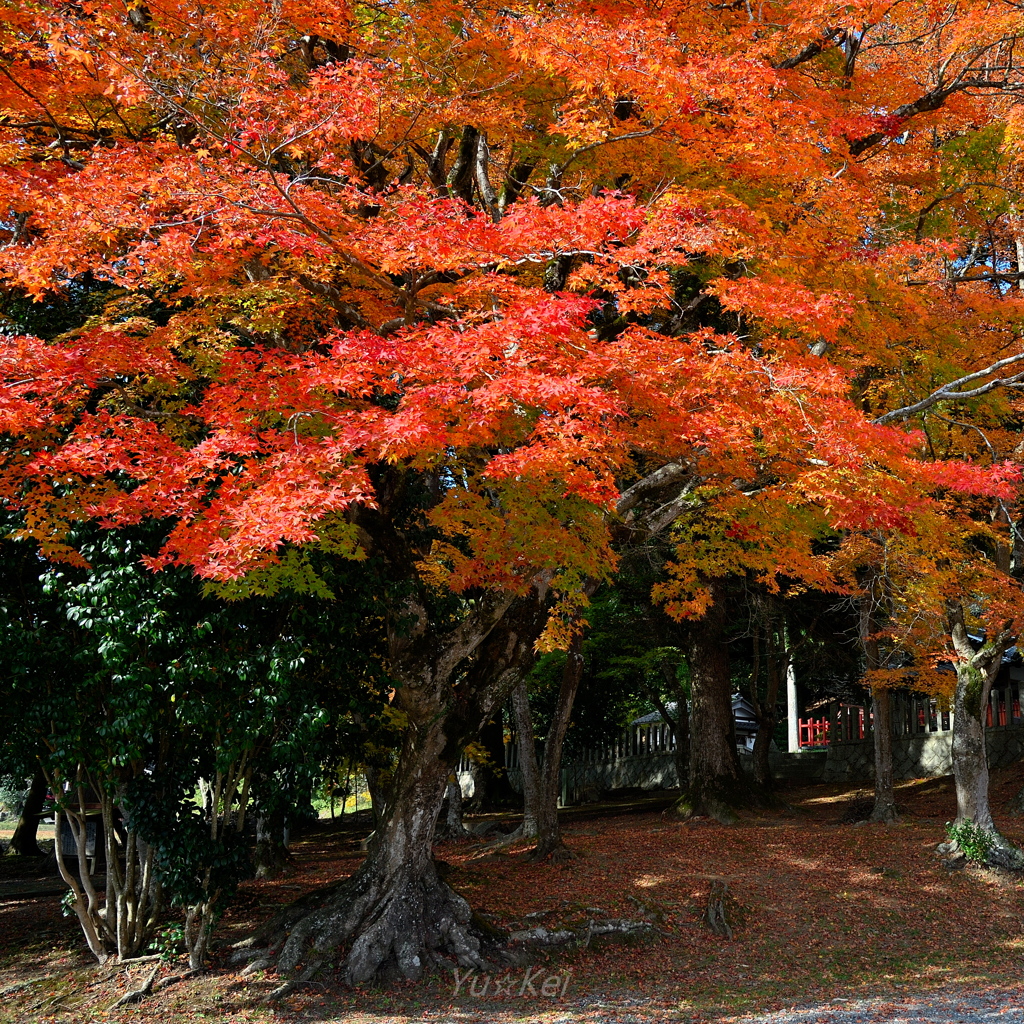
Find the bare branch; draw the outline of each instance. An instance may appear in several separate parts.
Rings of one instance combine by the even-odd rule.
[[[886,413],[872,421],[877,425],[883,425],[899,420],[904,420],[943,401],[967,399],[977,397],[1000,387],[1015,387],[1024,386],[1024,372],[1007,377],[991,380],[976,388],[965,391],[954,390],[965,384],[989,376],[1007,366],[1017,364],[1024,360],[1024,352],[1000,360],[983,369],[964,376],[941,386],[925,398],[915,403]]]

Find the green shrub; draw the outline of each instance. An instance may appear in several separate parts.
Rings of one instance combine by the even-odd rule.
[[[28,788],[24,781],[10,777],[0,777],[0,809],[12,817],[20,817],[28,792]]]
[[[975,824],[969,817],[958,824],[946,822],[946,832],[950,842],[955,843],[967,860],[981,864],[986,862],[988,855],[994,844],[994,838],[990,831]]]

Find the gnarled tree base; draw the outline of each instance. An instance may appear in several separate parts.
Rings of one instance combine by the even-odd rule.
[[[1024,852],[997,831],[993,829],[987,830],[989,846],[982,866],[1024,873]],[[955,859],[965,857],[965,852],[954,839],[938,846],[936,853]]]
[[[684,820],[700,816],[708,816],[722,824],[735,824],[738,820],[738,812],[756,807],[772,806],[775,798],[767,793],[762,794],[754,787],[742,780],[722,780],[719,784],[698,789],[691,788],[682,790],[671,812]]]
[[[900,817],[897,806],[894,802],[876,800],[869,816],[867,820],[873,823],[892,824],[896,823],[900,821]]]
[[[1024,852],[998,832],[994,832],[992,844],[986,859],[987,865],[1019,872],[1024,871]]]
[[[325,963],[343,961],[343,976],[348,985],[356,985],[375,980],[419,980],[430,967],[453,962],[461,967],[483,968],[482,935],[473,922],[469,904],[437,876],[433,868],[417,876],[410,870],[400,870],[390,877],[365,869],[322,895],[318,906],[308,899],[285,910],[245,944],[269,947],[260,953],[266,966],[274,966],[286,980],[269,998],[281,998],[297,981],[310,979]]]
[[[555,864],[566,863],[576,857],[560,837],[551,841],[540,841],[536,847],[527,854],[527,859],[532,863],[546,862]]]

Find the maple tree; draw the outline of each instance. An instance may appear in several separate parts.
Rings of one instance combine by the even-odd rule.
[[[0,488],[46,556],[76,560],[67,524],[88,517],[110,526],[162,520],[168,536],[152,567],[179,565],[247,589],[317,588],[306,547],[387,565],[387,662],[405,732],[388,804],[364,869],[322,908],[270,935],[281,969],[314,972],[335,947],[347,943],[346,978],[364,982],[383,967],[414,979],[440,954],[477,966],[481,953],[467,904],[436,876],[430,842],[451,766],[541,647],[571,646],[593,589],[612,574],[618,548],[677,530],[677,563],[659,594],[673,614],[705,619],[688,653],[693,683],[690,809],[722,811],[741,779],[722,726],[719,580],[742,568],[771,588],[780,574],[822,587],[831,579],[813,544],[827,531],[909,528],[934,487],[1008,494],[997,468],[922,461],[917,439],[897,425],[873,424],[850,395],[852,378],[928,328],[935,290],[907,278],[947,276],[952,243],[892,227],[892,208],[937,175],[935,142],[977,120],[1017,123],[999,105],[1019,84],[1013,48],[1023,15],[981,0],[951,6],[791,3],[718,9],[678,3],[512,3],[497,9],[438,0],[377,6],[331,0],[268,6],[82,3],[8,3],[0,36],[0,208],[6,209],[0,275],[13,294],[41,299],[92,279],[109,288],[109,301],[81,327],[53,339],[6,337],[0,355],[4,441]],[[967,339],[983,334],[990,310],[966,310]]]

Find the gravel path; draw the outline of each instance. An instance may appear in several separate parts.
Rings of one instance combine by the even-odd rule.
[[[822,1005],[733,1018],[734,1024],[1019,1024],[1024,1024],[1024,993],[996,993],[990,995],[941,993],[890,1001],[882,999],[858,1000],[838,1000]]]
[[[508,1004],[487,1009],[469,1004],[419,1015],[357,1014],[324,1022],[320,1024],[404,1024],[1024,1024],[1024,989],[994,990],[982,995],[965,988],[951,989],[926,994],[879,997],[867,999],[838,999],[809,1006],[800,1006],[771,1012],[723,1016],[687,1013],[663,1004],[660,1008],[648,998],[611,997],[573,1001],[573,1005],[526,1009]]]

